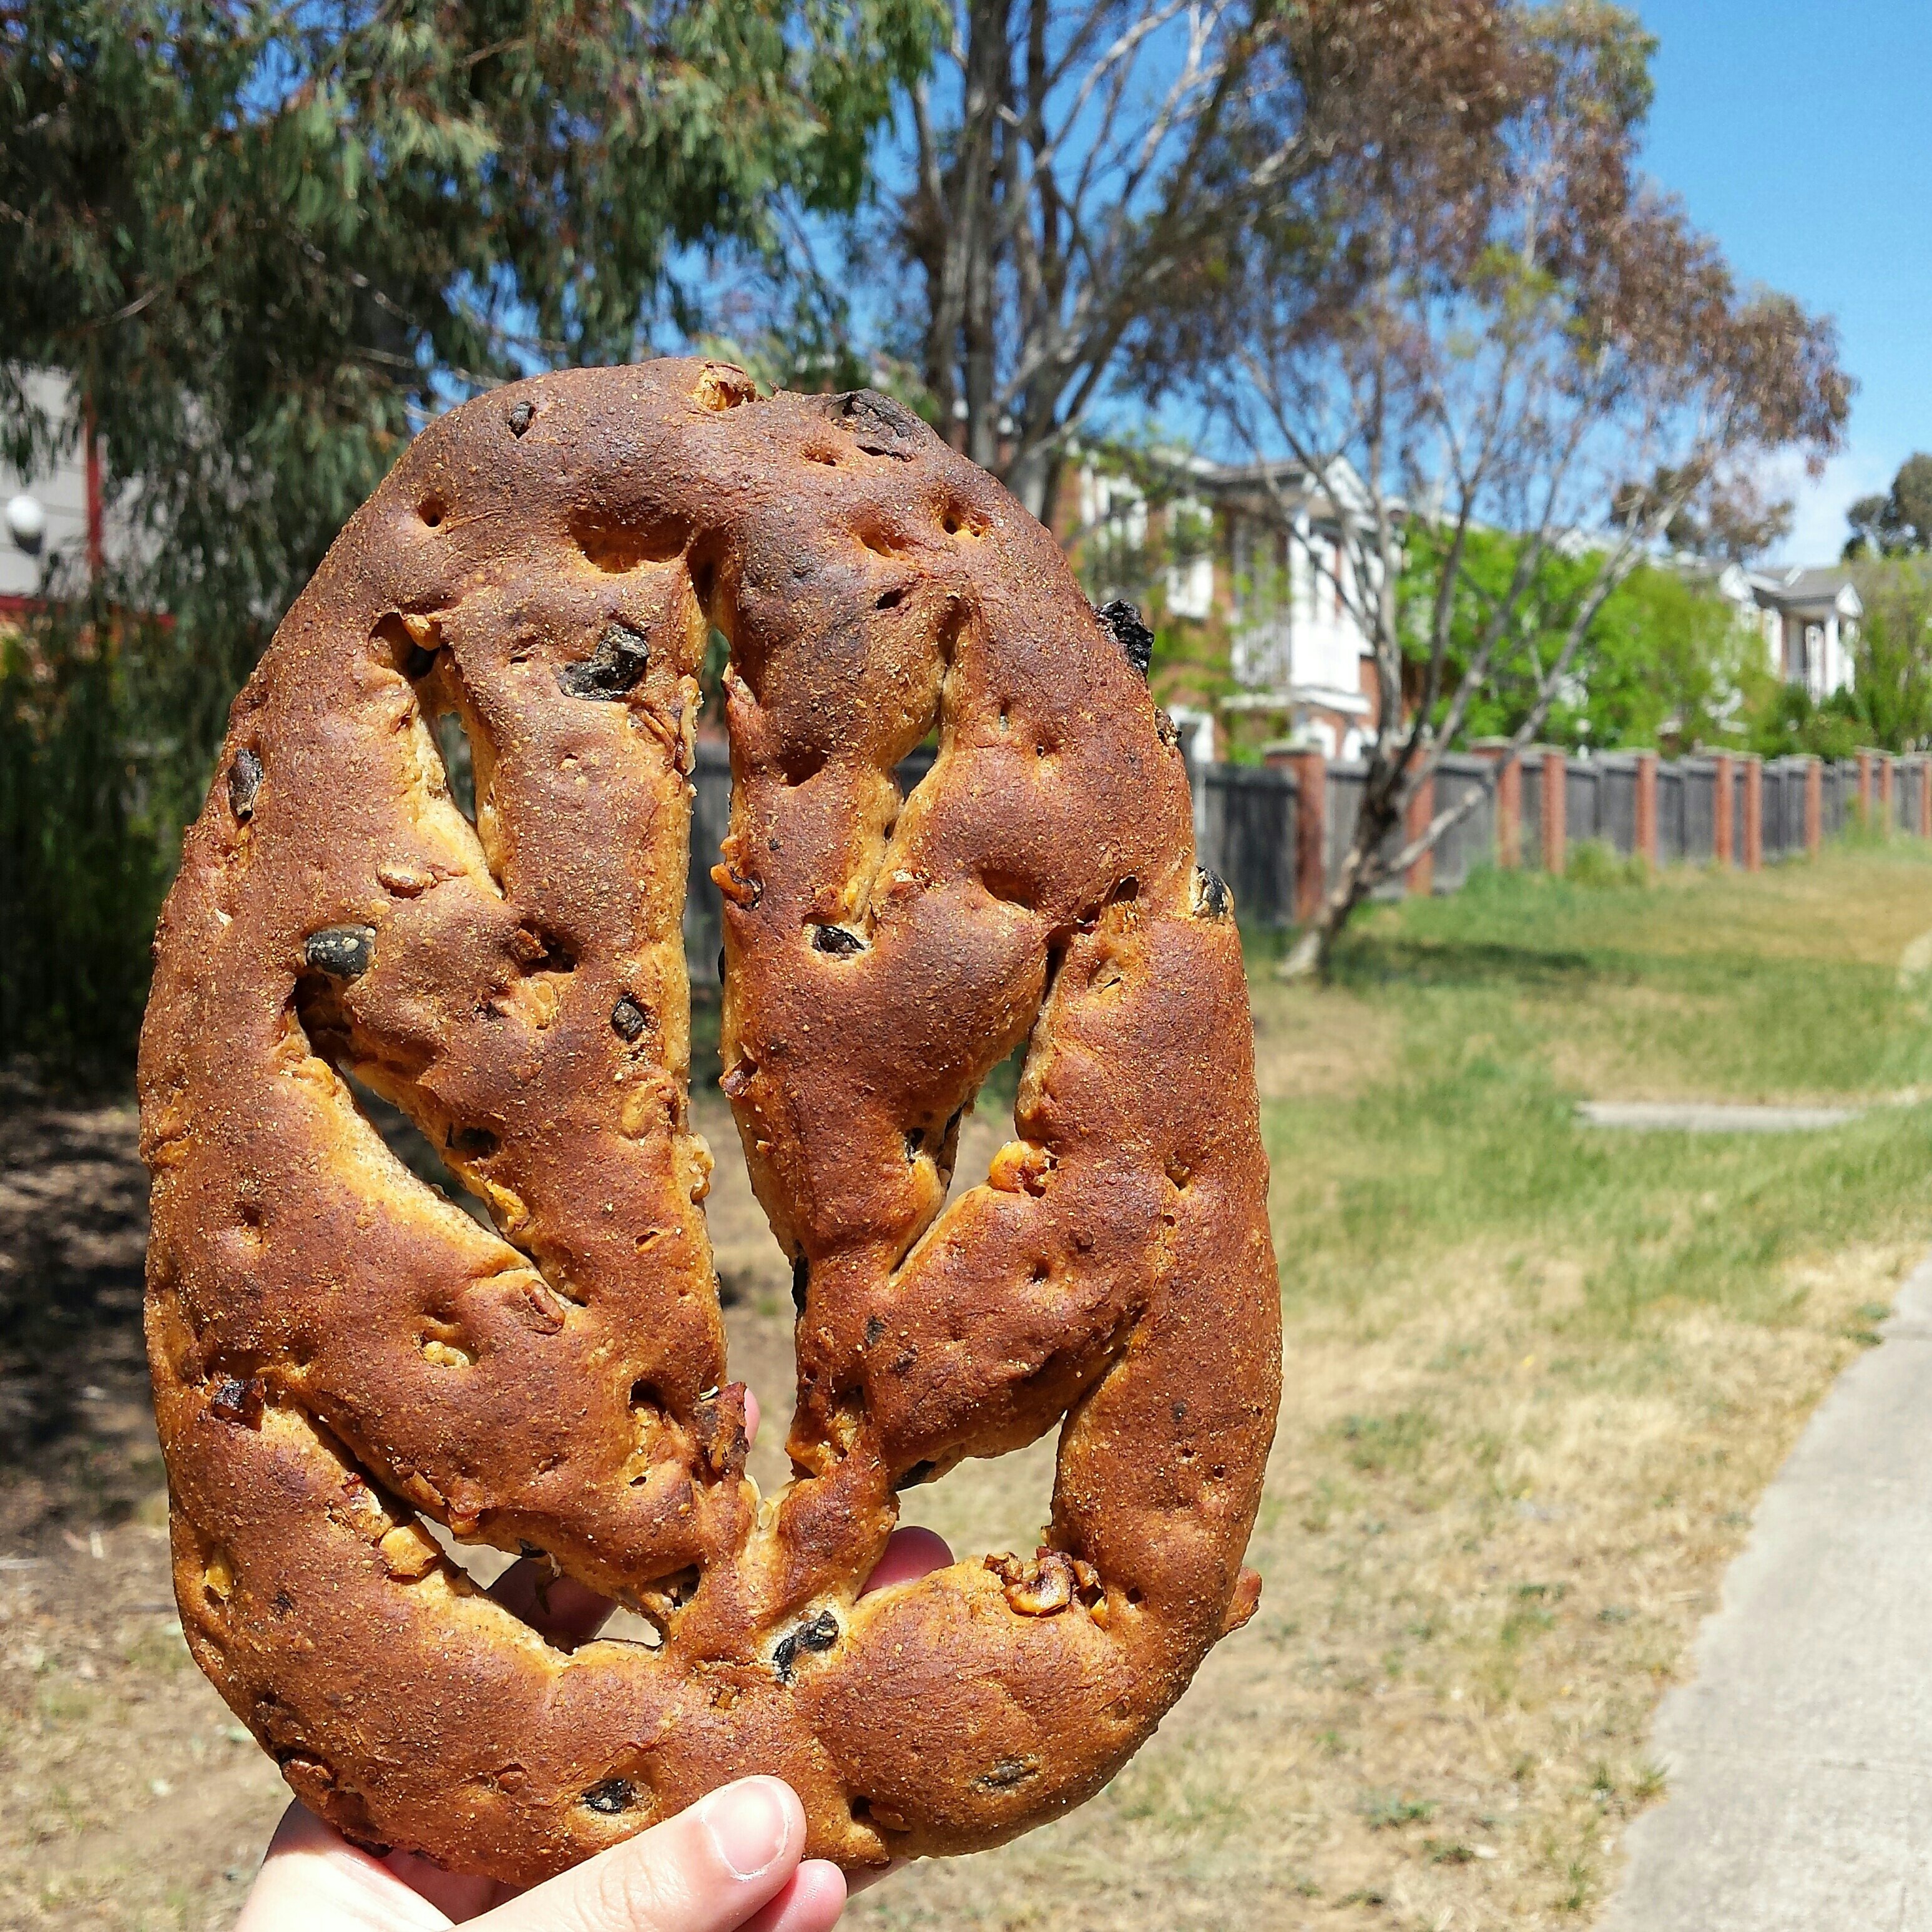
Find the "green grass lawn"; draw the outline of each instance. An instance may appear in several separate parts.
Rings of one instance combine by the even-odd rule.
[[[1779,1270],[1791,1258],[1924,1228],[1932,1157],[1932,1108],[1910,1103],[1920,1088],[1932,1101],[1932,1030],[1921,990],[1899,987],[1898,953],[1932,922],[1932,856],[1904,844],[1894,850],[1850,850],[1751,880],[1686,874],[1660,888],[1588,890],[1533,874],[1480,874],[1462,894],[1376,913],[1343,946],[1330,991],[1302,1004],[1265,986],[1258,996],[1276,1224],[1289,1304],[1361,1297],[1435,1252],[1474,1243],[1561,1252],[1581,1269],[1589,1318],[1625,1330],[1652,1302],[1676,1298],[1774,1319],[1790,1291]],[[1827,1133],[1770,1136],[1613,1132],[1579,1126],[1574,1102],[1581,1097],[1864,1100],[1878,1103],[1857,1126]],[[1310,1026],[1345,1027],[1352,1010],[1377,1048],[1342,1092],[1297,1093],[1295,1046]]]
[[[1554,1926],[1586,1924],[1614,1880],[1624,1821],[1664,1788],[1646,1754],[1648,1724],[1768,1481],[1832,1376],[1862,1347],[1932,1233],[1932,1018],[1901,956],[1932,927],[1932,854],[1904,844],[1848,846],[1752,878],[1676,872],[1657,884],[1598,886],[1488,874],[1456,897],[1376,909],[1348,935],[1328,986],[1285,988],[1271,976],[1275,940],[1250,940],[1257,1044],[1286,1322],[1286,1396],[1252,1556],[1266,1579],[1261,1614],[1216,1654],[1157,1737],[1094,1805],[1000,1852],[906,1873],[854,1908],[859,1926],[1027,1928]],[[1855,1124],[1783,1137],[1618,1132],[1580,1126],[1577,1100],[1677,1098],[1869,1102]],[[962,1533],[1045,1506],[1042,1456],[958,1470],[932,1495],[927,1519]]]

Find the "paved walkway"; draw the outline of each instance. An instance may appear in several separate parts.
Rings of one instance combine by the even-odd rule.
[[[1862,1108],[1787,1106],[1723,1102],[1663,1102],[1584,1101],[1577,1105],[1577,1118],[1585,1124],[1602,1127],[1645,1130],[1672,1130],[1710,1133],[1815,1131],[1848,1124],[1862,1118]]]
[[[1906,1283],[1880,1345],[1848,1366],[1761,1502],[1748,1544],[1726,1574],[1720,1610],[1706,1622],[1696,1648],[1694,1679],[1667,1695],[1657,1720],[1655,1750],[1670,1774],[1669,1796],[1630,1830],[1629,1874],[1599,1928],[1604,1932],[1932,1932],[1932,1260]]]

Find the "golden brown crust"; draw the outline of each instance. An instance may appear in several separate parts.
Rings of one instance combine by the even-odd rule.
[[[746,1772],[779,1772],[805,1798],[814,1852],[852,1866],[990,1845],[1090,1796],[1150,1732],[1216,1639],[1254,1607],[1240,1564],[1279,1395],[1279,1319],[1239,941],[1222,890],[1194,871],[1186,778],[1133,664],[1080,596],[1054,542],[994,483],[882,398],[754,397],[724,364],[674,362],[542,377],[466,406],[433,425],[346,530],[236,704],[222,764],[163,918],[140,1068],[145,1153],[154,1175],[148,1326],[184,1627],[197,1660],[308,1802],[350,1833],[520,1882],[554,1873]],[[757,1190],[802,1283],[794,1483],[764,1504],[743,1474],[742,1392],[730,1384],[700,1203],[710,1156],[687,1126],[688,1003],[681,935],[696,674],[709,622],[728,634],[734,795],[726,848],[725,1076]],[[856,1597],[896,1518],[896,1482],[1030,1442],[1064,1418],[1049,1547]],[[466,1582],[418,1526],[417,1511],[466,1539],[549,1552],[564,1571],[652,1616],[662,1644],[554,1646]],[[405,1107],[490,1208],[500,1238],[437,1197],[390,1156],[353,1102],[347,1071]],[[952,1130],[993,1064],[1028,1040],[1015,1130],[986,1184],[946,1203]],[[464,719],[478,766],[474,830],[448,800],[430,724],[447,710]],[[902,803],[893,768],[937,724],[934,770]]]

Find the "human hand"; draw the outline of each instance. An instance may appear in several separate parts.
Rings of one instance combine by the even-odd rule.
[[[721,1788],[684,1812],[518,1896],[490,1880],[454,1876],[410,1853],[377,1858],[352,1847],[298,1802],[286,1813],[236,1926],[236,1932],[433,1932],[462,1922],[478,1932],[829,1932],[842,1914],[847,1890],[838,1866],[802,1858],[806,1824],[798,1797],[778,1779],[760,1776]]]
[[[841,1916],[848,1889],[838,1866],[803,1856],[806,1826],[799,1798],[778,1778],[755,1776],[718,1789],[688,1810],[520,1894],[490,1880],[455,1876],[410,1852],[377,1857],[352,1846],[300,1804],[292,1804],[279,1826],[234,1932],[434,1932],[461,1922],[480,1932],[829,1932]],[[554,1578],[547,1558],[513,1564],[490,1593],[554,1640],[575,1643],[595,1634],[614,1606],[569,1577]],[[896,1531],[866,1586],[866,1592],[910,1580],[952,1560],[946,1544],[929,1530]],[[748,1434],[755,1436],[759,1418],[754,1399],[748,1402]]]

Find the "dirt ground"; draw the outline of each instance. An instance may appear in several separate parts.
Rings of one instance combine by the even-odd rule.
[[[194,1667],[182,1643],[168,1578],[163,1475],[148,1404],[140,1321],[146,1190],[131,1107],[57,1106],[15,1082],[0,1090],[0,1923],[10,1928],[198,1928],[225,1924],[235,1912],[283,1799],[276,1772]]]

